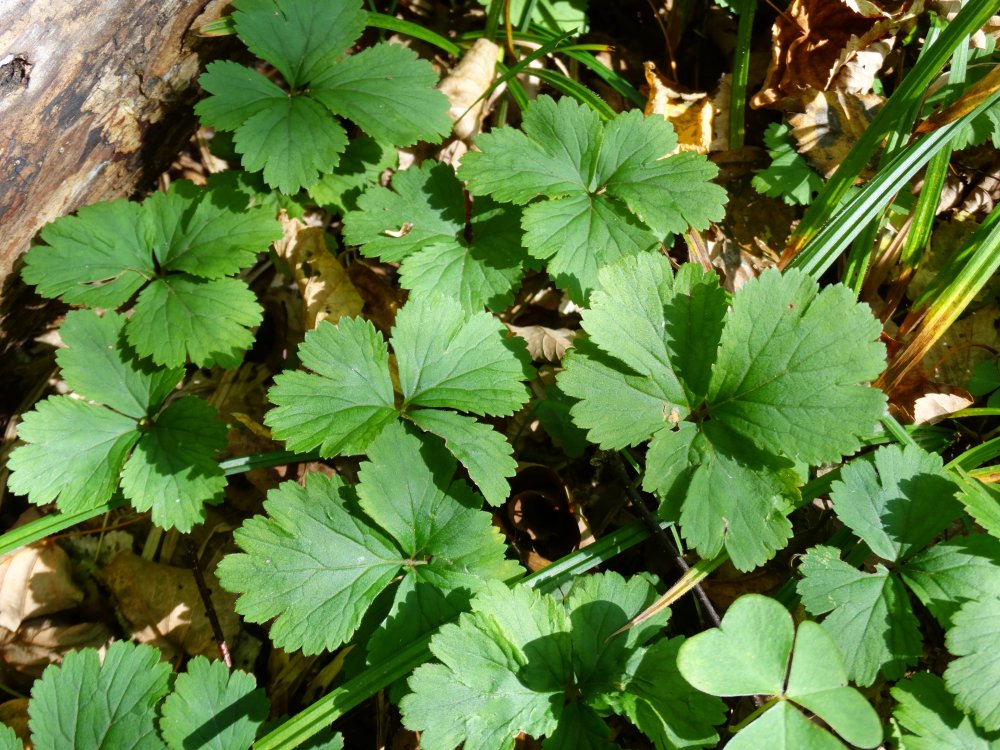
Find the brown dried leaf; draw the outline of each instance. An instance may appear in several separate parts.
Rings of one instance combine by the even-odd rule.
[[[280,216],[284,232],[283,238],[275,244],[275,249],[291,266],[295,280],[305,304],[305,322],[307,328],[313,328],[320,322],[327,319],[334,323],[342,317],[359,315],[363,307],[363,302],[345,270],[334,255],[327,248],[322,228],[306,226],[282,212]]]
[[[27,619],[72,608],[83,600],[85,594],[72,579],[70,559],[64,550],[56,544],[41,542],[19,549],[0,558],[0,627],[14,631]]]
[[[10,727],[25,745],[26,750],[34,746],[30,743],[30,735],[28,710],[29,698],[17,698],[0,704],[0,721]]]
[[[2,631],[0,653],[6,666],[37,679],[47,665],[60,662],[67,652],[89,647],[100,649],[106,647],[114,636],[103,623],[82,623],[67,625],[46,619],[25,623],[16,632]]]
[[[546,360],[552,362],[557,362],[561,360],[567,349],[571,347],[576,335],[575,331],[565,328],[553,329],[538,325],[522,326],[509,325],[509,329],[516,335],[525,340],[530,355],[535,361]]]
[[[968,394],[941,392],[943,393],[929,393],[917,399],[913,407],[913,424],[935,424],[948,416],[969,406],[975,402]]]
[[[94,574],[113,592],[122,619],[129,625],[134,641],[156,645],[170,660],[180,651],[190,656],[203,655],[211,657],[218,653],[204,605],[191,570],[148,561],[130,552],[122,552],[109,565]],[[222,590],[213,574],[207,570],[204,574],[225,638],[230,642],[239,632],[239,620],[235,612],[235,595]]]
[[[672,124],[677,134],[678,146],[674,153],[681,151],[691,151],[704,154],[708,153],[713,142],[713,123],[716,113],[714,102],[706,92],[692,93],[684,93],[674,90],[658,73],[653,62],[644,62],[645,77],[649,87],[649,94],[644,112],[647,116],[653,114],[659,114]]]
[[[485,99],[480,99],[492,83],[496,72],[496,63],[500,56],[500,47],[486,38],[479,38],[447,76],[440,82],[438,89],[447,96],[451,104],[449,115],[454,122],[453,131],[457,138],[465,140],[471,139],[480,132]]]

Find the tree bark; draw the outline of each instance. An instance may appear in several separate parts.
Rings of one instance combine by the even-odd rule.
[[[197,88],[193,85],[208,55],[225,54],[232,45],[198,38],[194,32],[200,24],[218,17],[227,0],[0,0],[0,228],[0,353],[20,343],[31,328],[30,296],[19,281],[15,263],[43,225],[88,203],[131,195],[150,186],[192,133],[195,121],[190,108]]]

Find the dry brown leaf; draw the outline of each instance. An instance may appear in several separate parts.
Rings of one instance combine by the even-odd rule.
[[[81,623],[67,625],[46,619],[26,622],[16,632],[0,631],[0,653],[5,664],[17,671],[37,679],[47,665],[60,662],[66,653],[88,647],[102,649],[112,641],[113,635],[107,627],[100,623]]]
[[[456,137],[463,140],[471,139],[480,132],[485,99],[480,99],[492,83],[495,75],[497,61],[500,55],[500,47],[486,38],[479,38],[447,76],[440,82],[438,89],[447,96],[451,105],[448,114],[454,123],[453,130]]]
[[[952,393],[929,393],[917,399],[913,407],[913,424],[935,424],[948,416],[969,406],[975,402],[968,394]]]
[[[30,732],[28,722],[28,710],[29,698],[17,698],[0,704],[0,721],[12,729],[25,745],[26,750],[34,746],[30,744]]]
[[[120,614],[130,629],[134,641],[156,645],[170,661],[179,651],[191,656],[202,655],[214,658],[218,653],[204,605],[191,570],[148,561],[130,552],[122,552],[107,566],[94,574],[112,591]],[[235,596],[221,589],[214,575],[206,570],[205,577],[226,641],[232,641],[239,631],[239,620],[234,610]]]
[[[673,89],[658,73],[653,62],[644,62],[645,77],[649,87],[649,94],[644,112],[647,116],[653,114],[659,114],[672,124],[677,134],[678,145],[673,153],[680,151],[691,151],[704,154],[708,153],[713,142],[713,123],[716,113],[714,102],[707,93],[683,93]]]
[[[803,111],[787,116],[791,126],[790,135],[797,141],[797,150],[826,180],[830,177],[869,125],[882,103],[882,98],[872,94],[851,94],[839,91],[819,91],[814,89],[802,93]],[[865,180],[873,175],[870,171],[863,171],[861,177]]]
[[[509,329],[516,335],[525,340],[529,353],[533,360],[546,360],[552,362],[557,362],[561,360],[566,350],[572,346],[576,332],[566,328],[553,329],[538,325],[522,326],[509,325]]]
[[[74,607],[84,599],[84,593],[72,579],[70,559],[64,550],[56,544],[41,542],[19,549],[0,558],[0,626],[11,631],[17,630],[23,621],[30,618],[62,611]]]
[[[772,31],[772,58],[762,89],[751,99],[751,106],[787,108],[786,98],[796,99],[808,89],[826,90],[848,86],[856,93],[866,93],[868,89],[859,89],[855,87],[868,85],[887,53],[901,24],[909,22],[922,6],[922,0],[886,0],[876,3],[865,0],[794,0],[787,10],[776,18]],[[852,60],[856,60],[840,81],[834,82]],[[869,53],[857,60],[858,54]]]
[[[327,247],[322,228],[306,226],[282,212],[280,216],[284,232],[283,239],[274,244],[276,251],[289,263],[305,305],[305,322],[307,328],[312,329],[320,322],[328,319],[334,323],[342,317],[359,315],[363,307],[363,302],[344,268]]]

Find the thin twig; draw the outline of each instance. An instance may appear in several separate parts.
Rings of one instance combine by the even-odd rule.
[[[218,646],[221,659],[228,669],[233,669],[232,660],[219,619],[212,600],[212,594],[208,587],[199,563],[197,552],[189,536],[183,536],[182,541],[183,549],[189,559],[189,563],[195,578],[196,584],[205,606],[205,611]]]

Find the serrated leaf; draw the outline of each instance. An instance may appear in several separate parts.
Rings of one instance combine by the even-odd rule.
[[[838,551],[832,547],[816,546],[801,559],[800,570],[802,578],[796,587],[806,609],[813,615],[829,614],[822,624],[843,656],[848,676],[862,686],[871,685],[880,672],[889,679],[899,679],[906,667],[916,663],[922,652],[919,625],[901,583],[881,565],[876,565],[874,574],[858,571],[840,559]]]
[[[858,747],[873,748],[882,742],[882,729],[876,712],[857,691],[847,686],[847,677],[836,647],[823,627],[808,621],[800,624],[796,634],[791,614],[777,601],[755,594],[741,596],[727,611],[719,627],[700,633],[684,643],[678,655],[678,665],[683,676],[697,688],[714,695],[727,696],[765,694],[783,698],[740,732],[730,744],[739,747],[839,747],[840,743],[820,736],[801,713],[796,719],[790,714],[793,703],[824,720],[840,737]]]
[[[253,343],[254,335],[249,329],[261,322],[262,312],[254,294],[243,281],[231,278],[200,280],[184,274],[175,274],[153,281],[139,295],[127,332],[128,341],[141,355],[150,357],[158,364],[170,367],[180,366],[188,359],[200,366],[218,365],[229,368],[239,366],[244,351]]]
[[[421,429],[434,434],[444,440],[446,447],[465,467],[473,483],[478,487],[489,504],[497,507],[508,499],[510,488],[507,478],[515,475],[517,466],[512,454],[513,450],[503,435],[487,425],[476,421],[470,417],[442,410],[418,409],[408,413],[408,418]]]
[[[946,648],[957,658],[949,664],[944,673],[945,686],[956,698],[957,705],[964,710],[973,714],[979,727],[991,733],[1000,729],[1000,658],[996,646],[996,624],[1000,616],[1000,599],[990,598],[965,603],[952,619],[952,627],[946,635]]]
[[[365,255],[392,262],[401,261],[400,278],[404,287],[425,295],[436,291],[458,299],[466,310],[502,309],[510,303],[512,290],[521,277],[526,256],[520,244],[520,210],[499,207],[488,198],[476,200],[467,224],[464,190],[449,165],[428,161],[423,165],[395,173],[391,189],[377,186],[368,189],[358,200],[358,209],[345,215],[345,242],[362,245]]]
[[[361,34],[367,18],[359,0],[336,0],[324,2],[296,0],[235,0],[233,19],[237,33],[251,51],[277,68],[292,89],[296,89],[311,81],[342,56]]]
[[[230,672],[221,661],[210,662],[202,656],[197,656],[188,663],[185,672],[177,676],[173,691],[163,703],[160,725],[163,738],[173,750],[244,750],[252,745],[257,732],[267,717],[269,704],[263,689],[257,688],[254,676],[238,670]]]
[[[891,688],[891,694],[898,702],[893,712],[894,719],[908,732],[902,735],[900,746],[905,750],[996,750],[1000,745],[1000,734],[995,732],[987,734],[974,725],[970,717],[964,714],[955,706],[953,697],[949,695],[941,678],[932,674],[919,673]]]
[[[285,440],[290,450],[307,451],[318,448],[323,456],[361,453],[381,430],[396,417],[392,382],[388,370],[389,357],[387,344],[371,323],[355,318],[342,318],[337,325],[325,321],[307,333],[298,353],[303,365],[313,373],[285,372],[278,375],[267,397],[277,406],[265,415],[265,421],[277,439]]]
[[[834,462],[860,448],[859,436],[868,434],[883,412],[885,395],[865,384],[884,369],[884,347],[877,341],[882,327],[866,307],[856,304],[849,289],[840,285],[820,288],[807,274],[794,270],[783,273],[770,269],[742,287],[736,295],[724,329],[708,393],[709,415],[768,451],[779,452],[809,463]]]
[[[939,543],[908,561],[899,569],[904,581],[943,626],[947,629],[951,624],[951,618],[964,601],[1000,598],[1000,540],[984,535],[972,535],[964,537],[956,537]]]
[[[23,744],[14,731],[14,730],[5,724],[0,724],[0,750],[23,750]]]
[[[757,172],[752,179],[752,185],[759,193],[776,198],[780,197],[788,205],[808,205],[824,185],[824,181],[795,150],[789,133],[790,127],[784,123],[771,123],[764,133],[764,142],[772,163],[765,169]]]
[[[307,655],[335,648],[352,635],[369,605],[397,574],[404,561],[390,540],[345,508],[352,494],[339,478],[309,474],[304,488],[290,481],[269,492],[264,507],[268,515],[251,517],[233,536],[244,553],[228,555],[220,562],[217,573],[224,588],[240,595],[235,609],[253,623],[274,619],[269,635],[276,646],[287,649],[300,649]]]
[[[954,498],[958,488],[944,471],[941,457],[914,446],[885,446],[874,453],[874,465],[856,460],[843,468],[840,477],[831,487],[831,501],[840,520],[866,542],[875,554],[888,561],[900,560],[921,549],[961,514],[961,507]]]
[[[960,478],[960,493],[958,498],[974,521],[994,537],[1000,539],[1000,492],[994,487],[968,475],[965,471],[960,468],[955,471]]]
[[[358,208],[357,201],[365,188],[377,184],[380,176],[386,169],[394,168],[397,163],[397,150],[381,143],[368,136],[361,136],[350,139],[335,169],[331,172],[321,175],[319,181],[309,189],[309,194],[316,204],[330,209],[335,213],[345,214]]]
[[[285,93],[281,88],[257,71],[231,61],[225,60],[210,62],[199,79],[199,84],[203,90],[213,95],[197,103],[194,111],[205,124],[223,131],[234,131],[251,117],[267,109]]]
[[[661,118],[645,118],[638,112],[623,113],[603,125],[595,112],[566,96],[558,102],[544,96],[534,101],[525,111],[521,132],[502,127],[476,139],[480,152],[466,153],[459,173],[474,194],[489,194],[499,201],[525,204],[540,196],[547,199],[532,205],[524,212],[525,244],[533,256],[549,260],[549,272],[581,302],[597,284],[597,268],[621,257],[642,252],[691,224],[704,229],[710,220],[720,220],[726,193],[709,181],[717,171],[703,156],[691,154],[663,158],[677,142],[671,125]]]
[[[446,297],[412,298],[397,315],[392,340],[405,407],[446,407],[479,415],[504,416],[511,414],[527,400],[527,392],[522,380],[531,376],[523,341],[505,337],[507,329],[492,316],[484,312],[467,313],[458,302]]]
[[[200,398],[188,396],[175,401],[154,418],[136,445],[122,472],[122,490],[138,511],[152,510],[152,522],[163,528],[175,528],[185,533],[205,519],[204,503],[219,503],[227,480],[214,456],[226,446],[226,425],[219,420],[216,410]]]
[[[63,377],[69,387],[87,399],[103,403],[121,414],[137,420],[146,416],[151,408],[157,408],[180,381],[184,374],[181,368],[164,369],[155,367],[145,360],[138,360],[122,340],[126,317],[108,311],[102,317],[89,310],[69,311],[60,329],[60,335],[67,348],[58,350],[56,356]]]
[[[96,750],[157,750],[165,747],[156,733],[157,704],[168,691],[169,665],[160,661],[160,653],[153,647],[118,641],[109,646],[102,664],[95,649],[67,653],[60,666],[49,666],[34,685],[29,711],[33,742],[38,750],[59,750],[63,748],[86,748]]]
[[[74,513],[98,507],[108,501],[118,485],[119,474],[129,451],[139,438],[135,420],[101,407],[63,396],[52,396],[36,405],[34,410],[24,415],[18,429],[18,437],[27,443],[15,449],[7,460],[11,474],[7,483],[13,493],[27,495],[32,503],[43,504],[55,501],[63,513]]]
[[[476,592],[489,579],[507,580],[522,573],[519,565],[505,559],[506,545],[498,530],[492,526],[491,516],[481,510],[483,500],[459,480],[453,480],[457,462],[436,441],[430,443],[406,432],[401,424],[392,424],[368,447],[368,461],[361,465],[357,490],[361,506],[374,521],[395,540],[406,557],[405,572],[419,581],[428,581],[444,591],[460,587]]]
[[[112,309],[123,304],[155,274],[147,227],[142,218],[142,209],[138,203],[121,200],[83,207],[74,215],[63,217],[43,228],[39,236],[47,244],[34,247],[25,256],[25,266],[21,276],[27,283],[35,285],[39,294],[51,298],[59,297],[70,304]]]

